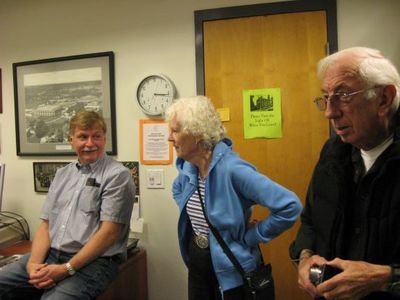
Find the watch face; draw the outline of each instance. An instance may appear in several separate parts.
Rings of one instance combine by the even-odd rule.
[[[166,77],[162,75],[150,75],[142,80],[139,85],[137,91],[137,99],[139,104],[141,108],[146,114],[155,116],[163,114],[168,106],[172,103],[174,97],[174,93],[175,89],[171,81]]]

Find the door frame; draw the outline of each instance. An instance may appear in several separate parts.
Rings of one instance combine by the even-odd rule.
[[[318,11],[325,10],[327,18],[327,53],[335,53],[338,49],[337,26],[337,19],[336,0],[326,0],[322,1],[308,0],[298,0],[294,1],[278,2],[273,3],[259,4],[220,8],[194,11],[195,25],[195,47],[196,69],[196,90],[198,95],[204,95],[205,91],[204,49],[204,43],[203,22],[209,21],[245,17],[259,16],[310,11]]]

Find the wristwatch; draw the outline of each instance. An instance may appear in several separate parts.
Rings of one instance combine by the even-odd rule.
[[[71,276],[75,274],[76,272],[74,268],[73,268],[69,262],[68,261],[65,265],[65,266],[67,270],[69,275]]]
[[[400,264],[392,264],[391,267],[392,272],[392,276],[391,281],[388,287],[388,291],[396,295],[400,295]]]

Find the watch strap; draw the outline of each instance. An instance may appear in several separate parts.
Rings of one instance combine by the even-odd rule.
[[[391,266],[390,264],[392,274],[391,275],[391,281],[388,287],[388,291],[391,293],[398,295],[400,295],[400,264],[392,264]]]

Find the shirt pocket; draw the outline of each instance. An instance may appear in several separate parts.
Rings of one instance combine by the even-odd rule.
[[[100,195],[101,197],[101,192],[99,188],[98,187],[90,186],[85,186],[78,201],[78,205],[79,209],[82,213],[83,214],[87,216],[95,214],[96,215],[98,214],[100,210],[101,200]]]

